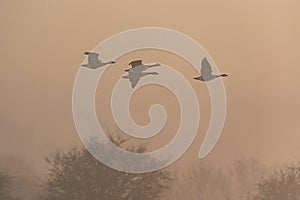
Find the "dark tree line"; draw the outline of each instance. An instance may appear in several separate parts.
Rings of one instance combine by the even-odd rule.
[[[165,199],[176,200],[178,199],[199,200],[300,200],[300,164],[283,168],[272,172],[268,172],[267,168],[259,162],[255,160],[243,160],[234,163],[231,168],[220,169],[215,167],[208,163],[201,163],[188,172],[184,178],[174,177],[171,180],[170,173],[167,169],[145,174],[132,174],[117,171],[106,166],[99,162],[90,155],[86,149],[74,149],[67,153],[57,154],[52,158],[47,160],[50,166],[48,177],[44,184],[44,193],[41,200],[69,200],[73,199],[88,200],[113,200],[117,199],[136,200],[149,200],[162,199],[165,194]],[[130,151],[145,152],[145,148],[139,147]]]
[[[65,153],[57,153],[46,160],[49,165],[48,173],[42,184],[43,191],[38,200],[120,200],[124,199],[129,200],[156,200],[160,199],[173,200],[180,200],[184,199],[191,200],[300,200],[300,163],[272,171],[268,170],[263,164],[256,160],[239,160],[229,167],[218,167],[204,161],[200,161],[183,174],[172,173],[169,169],[164,169],[154,172],[137,174],[121,172],[110,168],[104,165],[93,157],[85,148],[75,148]],[[0,200],[16,200],[13,196],[15,185],[13,178],[0,172]],[[138,147],[131,147],[126,149],[133,152],[145,152],[146,148],[143,145]],[[116,145],[120,146],[127,140],[115,139],[111,139]]]

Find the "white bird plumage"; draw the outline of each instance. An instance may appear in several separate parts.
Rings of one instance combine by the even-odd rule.
[[[100,60],[99,59],[99,55],[98,53],[90,52],[85,52],[84,54],[88,56],[88,62],[87,64],[83,64],[80,66],[85,67],[92,69],[96,69],[104,66],[110,64],[112,64],[117,63],[115,61],[103,62]]]
[[[215,79],[219,77],[225,77],[229,76],[227,74],[223,74],[217,75],[212,74],[212,68],[206,57],[202,60],[201,65],[202,65],[201,70],[201,76],[193,78],[196,80],[205,81],[203,82],[209,81]]]

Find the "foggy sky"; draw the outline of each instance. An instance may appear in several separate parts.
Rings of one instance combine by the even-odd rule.
[[[168,0],[140,1],[136,0],[120,1],[81,1],[77,0],[53,1],[27,0],[29,1],[0,0],[0,56],[1,60],[0,79],[1,102],[0,107],[0,156],[21,156],[37,168],[42,168],[44,157],[58,150],[64,150],[81,144],[74,127],[71,108],[73,83],[79,66],[84,58],[83,52],[94,48],[97,44],[113,34],[133,28],[151,26],[170,28],[187,34],[204,46],[216,63],[220,71],[228,73],[230,77],[224,81],[228,100],[228,113],[223,133],[216,147],[208,158],[216,162],[230,160],[241,157],[256,157],[267,163],[283,163],[299,159],[300,126],[298,121],[300,109],[299,75],[300,71],[299,57],[300,47],[300,3],[296,0],[267,0],[241,1],[237,0],[221,1],[188,1]],[[194,159],[201,143],[209,115],[209,111],[204,104],[203,119],[204,131],[199,131],[199,136],[189,152],[182,160]],[[192,83],[199,99],[204,98],[203,102],[209,103],[205,87],[197,83]],[[171,122],[176,122],[176,102],[173,98],[174,105],[169,106],[169,112],[175,113]],[[143,97],[136,93],[136,101],[141,102]],[[142,56],[137,54],[126,56],[130,59]],[[127,59],[120,58],[120,67],[124,64]],[[187,70],[186,75],[193,75],[195,71]],[[141,110],[147,108],[147,102],[140,106]],[[139,123],[145,123],[145,119],[141,118]],[[144,110],[140,115],[146,117]],[[145,56],[150,63],[152,59]],[[169,139],[170,135],[161,138]],[[151,92],[151,88],[143,89]],[[174,67],[180,68],[180,64]],[[139,112],[133,115],[139,116]]]

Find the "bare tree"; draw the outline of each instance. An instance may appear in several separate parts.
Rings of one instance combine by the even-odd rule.
[[[277,170],[267,177],[262,179],[257,185],[257,192],[254,198],[254,200],[300,200],[300,164],[297,164],[297,165],[284,168],[284,169]]]

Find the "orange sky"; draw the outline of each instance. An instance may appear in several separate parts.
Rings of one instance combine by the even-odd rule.
[[[0,107],[0,156],[19,155],[38,167],[44,157],[57,150],[67,149],[80,143],[74,127],[71,107],[73,82],[77,71],[84,58],[83,51],[92,49],[100,42],[112,35],[128,29],[147,26],[165,27],[182,32],[192,37],[205,47],[221,71],[229,74],[230,78],[224,80],[228,99],[228,108],[227,119],[222,137],[210,157],[217,162],[240,157],[256,157],[268,163],[282,163],[299,159],[300,126],[298,122],[300,109],[299,75],[300,71],[299,57],[300,47],[300,2],[296,0],[266,0],[242,1],[238,0],[218,1],[180,1],[176,0],[152,1],[129,0],[125,1],[81,1],[77,0],[53,1],[27,0],[29,1],[1,0],[0,5],[0,56],[1,60],[0,79],[1,102]],[[204,133],[199,133],[199,137],[189,152],[197,152]],[[195,85],[200,91],[205,91],[205,87]],[[194,159],[191,153],[184,160]],[[137,101],[141,103],[141,96],[136,95]],[[176,112],[176,108],[170,107],[170,112]]]

